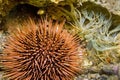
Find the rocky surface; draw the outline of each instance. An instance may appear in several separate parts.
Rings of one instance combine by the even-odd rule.
[[[74,14],[74,7],[78,8],[83,5],[84,5],[84,2],[81,6],[81,2],[78,0],[68,0],[70,1],[64,0],[0,0],[0,55],[3,55],[1,54],[5,44],[6,38],[16,27],[14,26],[19,25],[25,21],[28,17],[32,17],[35,20],[39,19],[38,18],[46,16],[47,13],[48,15],[48,17],[53,18],[51,19],[62,21],[65,17],[66,19],[66,26],[70,26],[67,24],[74,21],[76,16],[72,15]],[[98,63],[99,64],[94,64],[95,61],[96,63],[98,59],[94,58],[95,55],[90,54],[92,55],[88,58],[87,56],[83,63],[84,69],[82,74],[73,80],[120,80],[120,65],[118,61],[113,63],[109,63],[105,63],[99,60]],[[120,10],[119,6],[118,8],[119,2],[118,4],[119,0],[114,3],[114,1],[110,2],[112,0],[97,0],[95,3],[99,5],[101,5],[101,4],[99,3],[107,3],[107,5],[102,5],[105,9],[107,10],[107,9],[111,12],[112,12],[113,17],[112,18],[113,22],[112,26],[115,26],[120,23],[120,18],[119,14],[115,14],[118,12],[115,12]],[[0,80],[2,80],[1,77],[3,73],[3,70],[1,64],[0,67]],[[91,5],[91,2],[84,7],[87,8],[87,6]],[[71,26],[69,27],[66,28],[71,30]],[[104,55],[100,56],[102,57],[106,56]],[[111,9],[112,5],[114,8]],[[94,0],[90,0],[93,2],[94,2]],[[87,0],[86,1],[82,1],[85,2],[89,0]],[[102,8],[101,6],[98,8]],[[120,56],[118,55],[117,55],[118,57]],[[77,3],[80,2],[79,4]],[[107,61],[109,62],[109,60]],[[114,11],[115,10],[117,11]]]

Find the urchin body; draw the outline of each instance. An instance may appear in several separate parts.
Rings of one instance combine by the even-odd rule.
[[[4,54],[5,54],[3,57],[4,61],[3,64],[7,70],[5,76],[9,78],[11,80],[70,80],[78,74],[80,70],[79,65],[80,67],[80,59],[79,54],[83,54],[78,52],[78,44],[76,38],[69,34],[66,30],[62,29],[63,27],[63,23],[58,24],[57,22],[55,23],[54,23],[51,21],[44,20],[38,23],[40,24],[36,25],[34,21],[30,20],[25,26],[24,24],[22,29],[18,29],[16,33],[10,36],[10,37],[4,50]]]

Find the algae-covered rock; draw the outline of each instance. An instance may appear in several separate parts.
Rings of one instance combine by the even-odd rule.
[[[90,1],[95,3],[104,7],[114,14],[119,15],[120,15],[120,0],[82,0],[82,3]]]
[[[0,0],[0,15],[4,16],[9,13],[10,10],[19,3],[19,1],[11,0]]]
[[[64,17],[68,20],[71,21],[73,14],[71,13],[75,11],[73,11],[74,7],[74,6],[78,6],[81,2],[80,0],[0,0],[0,28],[4,28],[3,27],[6,21],[6,16],[8,16],[11,11],[15,9],[16,9],[17,6],[22,4],[25,5],[23,4],[28,5],[30,5],[39,9],[34,13],[36,13],[41,16],[41,14],[44,15],[49,14],[49,16],[50,16],[54,19],[60,19],[60,17],[62,21],[63,20],[62,17]],[[31,12],[35,10],[31,9]],[[25,12],[24,14],[26,14]]]
[[[0,0],[0,15],[4,16],[9,13],[10,10],[14,7],[19,4],[28,4],[32,5],[36,7],[44,7],[50,4],[51,3],[56,3],[63,2],[64,4],[69,3],[75,3],[73,4],[80,2],[79,0]]]
[[[82,74],[75,80],[94,80],[92,79],[100,80],[104,80],[108,78],[108,80],[112,80],[107,77],[112,75],[110,75],[109,75],[105,73],[101,73],[101,67],[99,67],[99,65],[103,66],[104,65],[114,63],[114,64],[119,63],[120,59],[120,51],[116,52],[118,50],[112,51],[108,50],[104,51],[101,50],[103,50],[112,46],[113,46],[113,42],[112,45],[109,41],[110,38],[110,41],[118,42],[120,41],[115,38],[117,38],[116,35],[120,33],[119,29],[120,19],[119,13],[120,9],[119,5],[120,5],[119,0],[72,0],[0,0],[0,30],[4,30],[0,36],[0,46],[1,54],[4,47],[5,37],[7,37],[8,36],[4,35],[5,32],[9,34],[13,32],[13,30],[25,21],[29,17],[37,21],[37,20],[47,16],[47,18],[50,18],[54,20],[61,21],[66,20],[65,25],[65,29],[67,29],[72,34],[76,32],[78,36],[77,30],[81,29],[79,27],[79,29],[75,27],[81,26],[84,31],[80,32],[79,33],[85,32],[85,33],[92,36],[79,36],[83,38],[86,37],[88,40],[80,42],[81,45],[86,44],[84,45],[85,51],[87,47],[89,51],[90,50],[91,50],[86,56],[84,60],[83,67],[85,67],[85,71],[82,72],[86,74]],[[80,20],[80,24],[79,25],[75,25],[75,22],[77,22],[77,20]],[[109,36],[110,32],[112,33],[117,30],[118,30],[117,33],[113,34]],[[105,68],[105,70],[109,71],[109,67],[111,71],[111,67],[108,65],[108,69]],[[92,30],[88,34],[87,30]],[[95,35],[97,34],[90,34],[94,32],[99,34]],[[104,46],[105,41],[108,45]],[[109,31],[113,29],[114,29],[113,32]],[[113,79],[117,74],[114,74]],[[95,53],[97,52],[98,49],[99,51],[99,53]],[[89,27],[88,29],[89,25],[94,25]],[[106,26],[111,28],[105,28]],[[118,26],[118,27],[116,30],[115,27]],[[81,1],[83,1],[83,2],[81,5]],[[99,27],[101,29],[96,29]],[[93,32],[92,29],[93,29],[94,29]],[[86,14],[87,12],[87,16]],[[105,31],[105,35],[104,33]]]

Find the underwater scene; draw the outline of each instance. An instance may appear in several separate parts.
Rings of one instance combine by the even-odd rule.
[[[120,0],[0,0],[0,80],[120,80]]]

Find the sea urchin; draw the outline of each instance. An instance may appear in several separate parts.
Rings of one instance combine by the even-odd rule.
[[[16,32],[10,36],[4,50],[3,63],[4,66],[6,70],[5,77],[9,78],[11,80],[70,80],[78,74],[81,68],[78,66],[80,66],[82,57],[79,56],[83,54],[84,53],[79,53],[78,49],[79,45],[77,44],[79,44],[76,37],[70,34],[64,29],[63,28],[64,23],[60,23],[56,22],[54,24],[52,20],[46,20],[48,19],[42,20],[37,24],[36,25],[34,21],[30,19],[28,23],[27,21],[27,24],[22,25],[22,28],[18,28]]]

